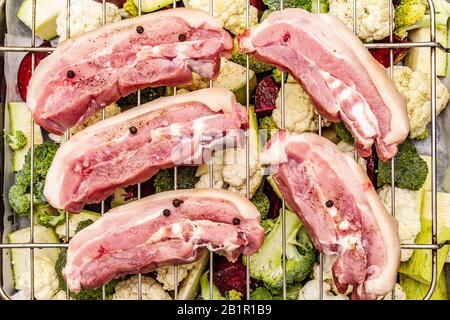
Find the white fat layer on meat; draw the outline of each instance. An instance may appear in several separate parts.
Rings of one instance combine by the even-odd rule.
[[[374,114],[362,95],[357,91],[354,85],[350,86],[347,85],[337,78],[333,76],[328,72],[323,70],[319,70],[325,82],[336,98],[339,105],[341,105],[352,97],[357,95],[361,102],[354,104],[351,110],[351,114],[360,125],[360,129],[363,133],[363,136],[359,135],[357,130],[352,130],[354,134],[358,136],[357,139],[361,141],[365,145],[370,146],[374,141],[370,141],[364,142],[366,137],[373,137],[380,134],[378,122]],[[341,115],[342,117],[342,110]]]
[[[348,221],[344,219],[345,220],[342,220],[339,224],[339,226],[338,226],[340,230],[344,230],[343,231],[347,229],[350,225]]]
[[[361,235],[356,233],[353,233],[339,238],[338,242],[343,249],[352,249],[356,247],[362,247],[361,242]]]

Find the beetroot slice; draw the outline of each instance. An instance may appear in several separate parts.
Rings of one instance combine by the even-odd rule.
[[[390,66],[390,49],[386,48],[379,49],[371,49],[369,50],[373,57],[386,68]],[[399,63],[406,55],[410,50],[407,48],[398,48],[393,50],[394,60],[394,64]],[[404,43],[408,42],[408,41],[399,37],[395,36],[393,37],[394,43]],[[389,43],[389,37],[375,42],[385,43]]]
[[[257,11],[263,11],[267,9],[267,6],[261,1],[263,0],[250,0],[250,5],[251,5],[256,8],[259,10]]]
[[[30,52],[25,55],[20,64],[18,72],[17,85],[18,91],[21,98],[25,103],[26,101],[27,90],[31,76],[32,60],[32,53]],[[41,60],[48,56],[51,53],[45,52],[36,52],[35,55],[35,67],[39,64]],[[50,42],[44,41],[40,47],[51,47]]]
[[[262,115],[269,114],[272,110],[276,108],[276,101],[278,94],[279,90],[279,86],[275,81],[270,75],[266,75],[257,85],[256,89],[255,98],[255,112]]]
[[[246,268],[243,264],[240,258],[235,262],[230,262],[224,257],[215,255],[214,259],[213,280],[214,284],[222,295],[231,290],[235,290],[240,293],[244,300],[246,296]],[[253,290],[256,284],[255,280],[251,279],[250,285]]]

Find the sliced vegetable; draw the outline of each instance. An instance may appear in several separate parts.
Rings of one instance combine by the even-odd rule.
[[[26,155],[31,145],[31,114],[25,103],[21,102],[12,102],[8,104],[8,108],[10,123],[10,132],[16,132],[20,131],[24,134],[26,139],[26,143],[23,148],[14,151],[13,156],[13,170],[18,171],[22,169],[24,164]],[[35,144],[39,144],[43,143],[43,139],[41,129],[38,125],[34,125],[34,140]]]
[[[141,10],[146,13],[148,12],[152,12],[158,10],[167,6],[173,4],[173,0],[141,0]],[[132,0],[135,6],[139,8],[139,0]]]
[[[42,39],[47,40],[51,40],[57,36],[56,28],[57,29],[56,23],[56,19],[58,15],[62,8],[66,7],[66,2],[59,0],[36,0],[36,5],[35,28],[36,35]],[[32,0],[24,0],[21,5],[17,14],[17,17],[25,24],[30,28],[32,27]]]
[[[430,284],[424,284],[409,277],[403,274],[400,274],[400,284],[407,297],[407,300],[421,300],[425,297],[428,292],[430,288]],[[431,300],[449,300],[444,272],[438,279],[436,287],[430,299]]]
[[[411,258],[406,262],[401,264],[399,272],[408,276],[411,278],[424,284],[428,284],[431,282],[432,274],[431,266],[432,264],[432,254],[431,250],[415,250]],[[438,234],[438,242],[450,239],[450,194],[441,192],[437,193]],[[431,239],[431,212],[432,196],[431,192],[426,191],[423,200],[421,220],[422,228],[416,239],[415,243],[430,243]],[[438,278],[443,270],[444,264],[449,251],[449,246],[445,246],[438,251],[437,264],[438,262]]]
[[[225,88],[231,90],[235,95],[238,102],[244,105],[246,104],[246,68],[236,63],[229,61],[225,59],[222,59],[222,66],[219,74],[217,78],[213,83],[213,86],[216,87]],[[249,70],[249,85],[250,95],[252,94],[257,84],[256,76],[255,71]]]
[[[201,296],[203,300],[209,300],[211,299],[210,292],[209,271],[207,271],[201,276],[200,280],[201,292]],[[216,286],[212,285],[213,291],[213,300],[225,300],[225,299],[220,293]]]
[[[33,53],[30,52],[25,55],[22,60],[19,66],[18,72],[17,85],[20,96],[22,100],[26,102],[27,90],[31,76],[32,71],[32,57]],[[34,53],[35,57],[35,66],[37,66],[40,62],[50,54],[47,52],[38,52]],[[51,43],[45,41],[40,47],[51,47]]]
[[[83,210],[79,213],[69,213],[69,236],[71,239],[74,235],[79,223],[86,220],[91,220],[95,222],[97,220],[101,217],[101,214],[95,212],[84,210]],[[60,239],[65,239],[66,235],[66,224],[64,220],[64,223],[57,226],[55,230]]]
[[[409,67],[414,71],[430,73],[430,48],[412,48],[404,61],[405,65]],[[436,52],[436,75],[444,77],[447,75],[448,55],[446,52],[438,49]],[[414,30],[409,33],[409,39],[413,42],[428,42],[430,39],[430,32],[429,27]],[[436,30],[436,41],[440,43],[446,48],[448,45],[448,28],[438,28]]]
[[[263,79],[257,84],[255,96],[255,112],[258,114],[264,114],[262,115],[270,114],[272,110],[276,109],[276,102],[278,95],[279,89],[279,85],[275,81],[271,75],[263,76]]]
[[[373,57],[386,68],[390,66],[390,48],[381,48],[379,49],[371,49],[369,50]],[[393,64],[396,64],[402,61],[407,54],[408,54],[409,50],[408,48],[395,48],[393,52],[394,59]],[[403,39],[399,37],[394,35],[393,40],[394,43],[405,43],[409,41],[407,39]],[[387,43],[390,40],[388,36],[387,38],[375,42]]]
[[[200,284],[200,279],[205,268],[209,261],[209,255],[207,251],[204,251],[200,256],[200,257],[196,262],[193,267],[189,272],[187,276],[183,281],[178,289],[178,300],[193,300],[196,298]]]
[[[29,279],[30,281],[30,255],[29,250],[21,249],[10,249],[11,257],[11,262],[14,279],[14,286],[16,290],[30,289]],[[34,225],[34,243],[59,243],[59,240],[53,229],[38,225]],[[48,263],[50,266],[50,270],[56,261],[60,250],[56,248],[52,248],[48,249],[34,249],[35,264],[37,263],[36,260],[40,260],[40,263],[45,267]],[[25,228],[11,233],[7,237],[9,243],[30,243],[30,228]]]

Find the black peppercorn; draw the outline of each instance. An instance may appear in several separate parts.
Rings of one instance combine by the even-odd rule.
[[[173,206],[175,207],[179,207],[183,202],[182,200],[178,199],[174,199],[173,202]]]
[[[130,133],[132,134],[136,134],[137,132],[137,128],[135,126],[131,126],[129,129]]]
[[[327,200],[326,202],[326,206],[329,208],[333,207],[334,203],[332,200]]]
[[[137,26],[136,31],[137,33],[142,34],[144,32],[144,28],[141,26]]]
[[[163,211],[163,215],[166,217],[168,217],[170,215],[171,211],[168,209],[164,209]]]
[[[240,223],[240,219],[238,218],[234,218],[232,222],[233,222],[233,225],[239,225]]]
[[[70,78],[74,78],[75,76],[75,72],[72,70],[68,70],[67,73],[67,77]]]
[[[187,40],[185,39],[187,39],[185,34],[179,34],[178,38],[180,42],[183,42]]]

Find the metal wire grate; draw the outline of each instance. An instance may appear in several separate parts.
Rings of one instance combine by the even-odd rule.
[[[376,43],[364,44],[368,48],[390,48],[390,77],[394,76],[393,62],[394,58],[393,50],[397,48],[405,48],[424,47],[430,49],[431,101],[432,116],[431,129],[431,141],[432,171],[431,175],[432,187],[432,236],[429,243],[417,244],[402,244],[402,249],[432,250],[432,277],[429,289],[424,299],[430,299],[436,287],[437,279],[437,253],[444,245],[449,244],[450,240],[438,244],[437,231],[438,224],[437,215],[437,187],[436,170],[437,166],[436,133],[436,49],[450,52],[450,50],[436,41],[435,10],[433,0],[427,0],[430,8],[431,16],[430,41],[417,43],[394,43],[393,32],[393,6],[391,0],[389,8],[389,21],[390,31],[388,43]],[[51,244],[34,242],[34,227],[31,223],[30,230],[30,243],[0,243],[0,252],[14,248],[28,250],[30,254],[30,299],[34,299],[34,250],[48,248],[68,248],[68,243]],[[34,52],[52,52],[55,48],[36,47],[36,0],[32,0],[32,31],[30,47],[10,46],[0,46],[0,52],[32,52],[32,70],[35,66]],[[287,296],[285,271],[286,267],[286,237],[285,214],[285,203],[283,199],[282,208],[283,290],[283,299]],[[245,147],[246,153],[246,196],[250,199],[250,153],[249,130],[247,130]],[[249,56],[247,53],[246,64],[246,77],[247,81],[246,88],[246,105],[247,111],[250,115]],[[33,193],[34,147],[34,124],[32,120],[31,137],[31,196]],[[285,102],[284,81],[281,85],[281,127],[285,129]],[[71,0],[66,0],[66,25],[67,38],[70,38],[70,8]],[[323,300],[323,257],[321,254],[319,259],[320,273],[320,282],[319,298]],[[210,299],[213,300],[213,254],[210,252]],[[357,22],[357,0],[353,0],[353,31],[356,35],[358,29]],[[395,217],[394,163],[392,160],[392,213]],[[174,267],[174,298],[178,300],[178,267]],[[250,300],[250,278],[249,274],[250,260],[247,256],[247,280],[246,297]],[[214,177],[212,159],[209,165],[209,177],[210,187],[214,188]],[[250,1],[246,0],[246,26],[250,27]],[[106,24],[106,0],[102,0],[102,25]],[[138,300],[142,299],[142,276],[138,274]],[[69,241],[69,213],[66,211],[66,222],[65,239]],[[0,280],[0,297],[4,299],[10,299],[4,288]],[[214,0],[209,0],[209,13],[213,17],[214,9]],[[142,15],[142,0],[138,0],[138,14]],[[321,134],[322,119],[319,115],[318,126],[318,133]],[[177,189],[177,168],[174,172],[174,188]],[[34,222],[34,213],[33,206],[30,206],[30,219]],[[141,105],[141,95],[139,89],[137,105]],[[138,198],[141,198],[141,188],[138,184]],[[104,202],[102,202],[100,213],[104,214]],[[103,286],[102,298],[106,300],[106,294]],[[283,0],[280,0],[280,7],[282,11],[284,6]],[[103,108],[102,118],[106,119],[106,112]],[[70,139],[70,129],[66,134],[66,139]],[[320,0],[317,0],[317,7],[320,12]],[[177,0],[173,0],[173,7],[177,7]],[[2,260],[0,258],[0,270],[3,270]],[[67,290],[67,300],[71,295]],[[174,96],[178,90],[174,88]],[[210,88],[214,83],[210,81]],[[393,292],[392,297],[396,298]]]

